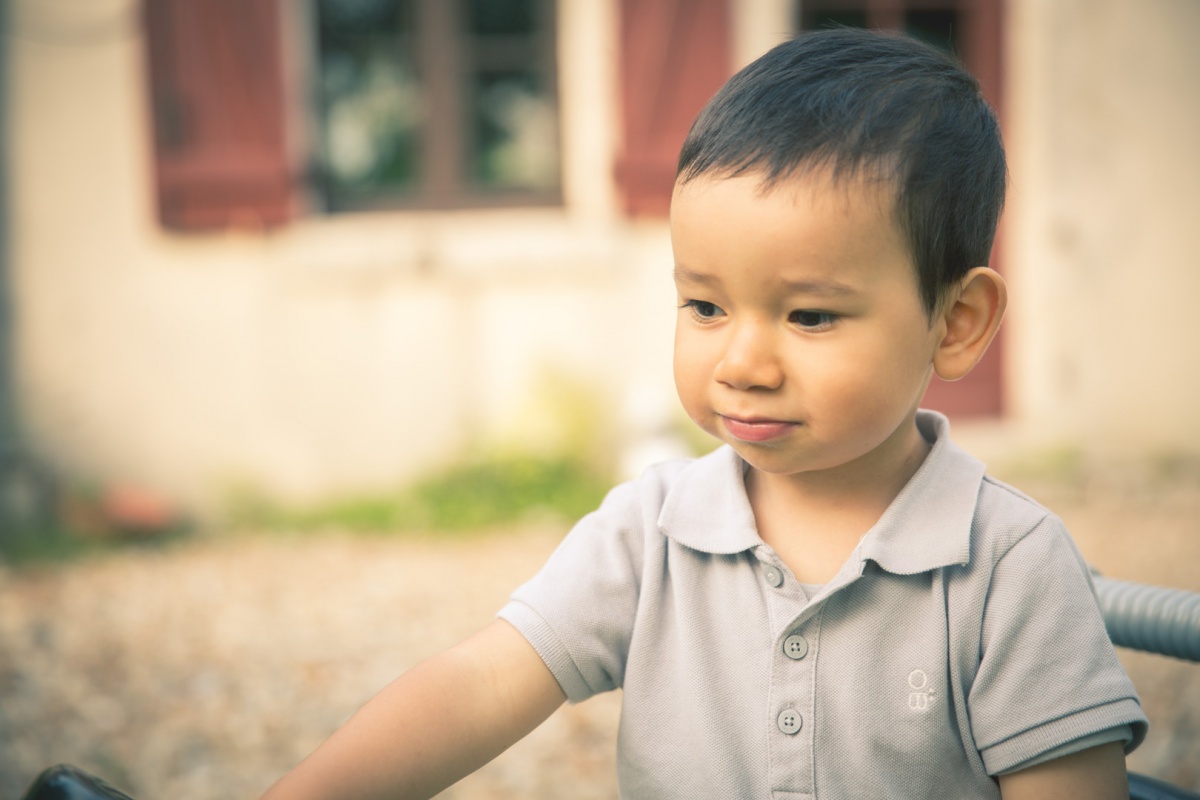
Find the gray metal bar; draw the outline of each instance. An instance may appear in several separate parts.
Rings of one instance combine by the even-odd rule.
[[[1093,576],[1103,617],[1111,639],[1118,646],[1200,662],[1200,594],[1192,592]]]

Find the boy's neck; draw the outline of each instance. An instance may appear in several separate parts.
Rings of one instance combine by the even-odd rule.
[[[913,421],[890,447],[837,469],[784,475],[769,474],[749,467],[745,477],[747,493],[761,538],[776,551],[801,582],[826,582],[834,575],[861,538],[878,520],[920,467],[931,448]]]

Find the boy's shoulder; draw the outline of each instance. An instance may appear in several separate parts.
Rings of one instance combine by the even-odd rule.
[[[1081,576],[1087,594],[1093,594],[1090,567],[1064,523],[1058,515],[1022,491],[989,475],[985,475],[980,485],[979,500],[971,536],[973,570],[979,577],[986,576],[989,584],[996,579],[995,575],[1020,576],[1019,582],[1030,580],[1029,576],[1051,572],[1062,578],[1059,571],[1068,567]]]
[[[947,502],[950,495],[957,495],[959,501],[973,493],[973,517],[977,525],[1027,528],[1054,517],[1053,513],[1031,496],[989,473],[984,463],[958,445],[951,437],[949,421],[940,413],[922,410],[918,415],[918,424],[933,446],[926,466],[918,474],[918,478],[924,477],[926,486],[919,487],[929,502],[938,502],[940,496]]]
[[[951,440],[949,422],[940,413],[920,411],[916,423],[932,447],[924,463],[862,543],[863,555],[898,573],[912,573],[956,565],[987,572],[1019,542],[1028,537],[1058,539],[1067,535],[1059,519],[1033,498],[988,474],[984,464]]]
[[[980,496],[980,511],[991,514],[1000,513],[1017,517],[1022,520],[1038,521],[1047,517],[1056,518],[1053,512],[1036,499],[1010,484],[986,472],[981,481]]]

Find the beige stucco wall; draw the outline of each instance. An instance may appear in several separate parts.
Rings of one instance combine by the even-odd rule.
[[[1200,451],[1200,317],[1194,309],[1200,286],[1200,56],[1195,44],[1200,25],[1200,3],[1188,0],[1011,0],[1008,15],[1007,129],[1012,165],[1011,202],[1007,219],[1006,258],[1013,291],[1008,353],[1011,408],[1026,437],[1045,443],[1060,441],[1112,456]]]

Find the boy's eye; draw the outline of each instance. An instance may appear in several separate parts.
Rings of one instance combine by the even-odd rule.
[[[717,306],[711,302],[695,300],[687,300],[681,306],[690,309],[693,315],[701,319],[711,319],[722,315],[723,311]]]
[[[822,330],[832,326],[837,319],[837,315],[829,312],[808,310],[794,310],[789,315],[789,322],[808,330]]]

